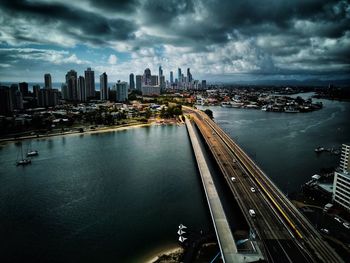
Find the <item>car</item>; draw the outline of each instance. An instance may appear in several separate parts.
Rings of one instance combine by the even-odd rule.
[[[257,191],[254,189],[256,188],[252,187],[250,189],[252,193],[253,191],[253,193]]]
[[[334,217],[334,219],[340,223],[342,223],[341,219],[337,217]]]
[[[255,217],[256,215],[255,211],[253,209],[249,209],[249,213],[251,217]]]
[[[326,234],[329,234],[329,230],[328,229],[322,228],[321,231]]]
[[[235,177],[231,177],[231,180],[234,181],[237,179]]]
[[[344,221],[343,225],[345,228],[350,229],[350,223],[345,223]]]

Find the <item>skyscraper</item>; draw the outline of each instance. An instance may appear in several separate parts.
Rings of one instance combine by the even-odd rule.
[[[187,68],[187,82],[190,83],[192,82],[192,74],[190,72],[190,68]]]
[[[348,144],[343,144],[342,147],[340,161],[339,169],[334,172],[333,195],[333,201],[342,206],[349,211],[350,211],[350,159],[350,145]]]
[[[151,70],[148,68],[146,68],[144,72],[143,79],[143,84],[147,85],[151,85]]]
[[[19,86],[20,92],[21,92],[23,96],[28,96],[28,83],[26,82],[21,82],[20,84],[19,82]]]
[[[159,67],[159,79],[160,79],[162,75],[163,77],[163,72],[161,64]]]
[[[135,88],[134,74],[132,72],[129,76],[129,84],[130,90],[134,90]]]
[[[206,90],[207,89],[206,80],[202,80],[201,90],[202,88],[202,90]]]
[[[108,88],[108,82],[107,75],[104,71],[104,73],[100,75],[100,99],[103,100],[107,100],[109,99]]]
[[[170,71],[170,83],[173,84],[174,80],[173,75],[173,71]]]
[[[86,93],[86,85],[85,80],[83,76],[79,76],[78,81],[78,100],[81,101],[85,102],[87,100]]]
[[[142,87],[142,75],[136,75],[136,89],[139,91],[141,91]]]
[[[12,111],[13,109],[12,98],[10,90],[8,87],[4,87],[0,86],[0,114],[3,115],[9,115]]]
[[[118,81],[115,86],[116,88],[116,101],[119,102],[125,102],[128,98],[128,93],[127,84],[126,82],[122,82]]]
[[[85,78],[86,92],[86,96],[88,99],[94,97],[95,95],[95,81],[94,70],[93,72],[89,66],[85,72]]]
[[[66,99],[73,101],[77,100],[77,72],[73,70],[71,70],[67,72],[66,77],[66,82],[68,90],[68,98]]]
[[[182,82],[181,79],[182,81],[182,77],[181,68],[178,68],[178,82]]]
[[[158,77],[157,75],[151,75],[151,80],[150,85],[156,86],[154,85],[159,85],[159,84],[158,80],[159,82]]]
[[[52,89],[52,81],[51,74],[47,73],[44,75],[44,78],[45,84],[44,88],[47,89]]]

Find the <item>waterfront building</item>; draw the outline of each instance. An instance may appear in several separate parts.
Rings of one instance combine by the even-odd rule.
[[[158,76],[157,75],[152,75],[151,78],[150,86],[151,85],[153,86],[158,85]]]
[[[345,208],[345,209],[350,210],[350,170],[349,163],[350,145],[348,144],[343,144],[341,153],[339,170],[336,170],[334,174],[333,193],[333,201]]]
[[[69,70],[71,71],[68,71],[65,77],[66,77],[66,82],[68,90],[68,96],[67,100],[76,101],[77,99],[77,72],[73,70]]]
[[[59,101],[59,93],[57,89],[53,89],[43,88],[45,89],[40,89],[38,99],[38,105],[41,107],[53,107],[57,105]]]
[[[26,82],[21,82],[20,84],[19,82],[19,86],[20,92],[21,92],[23,96],[27,96],[29,95],[28,88],[28,83]]]
[[[135,84],[134,75],[132,72],[129,76],[129,86],[130,90],[134,90],[135,88]]]
[[[12,98],[10,90],[10,87],[0,86],[0,114],[2,115],[6,115],[10,114],[13,110]]]
[[[95,97],[95,80],[94,71],[92,71],[90,67],[83,73],[85,73],[85,77],[86,95],[87,99]]]
[[[103,100],[107,100],[109,99],[108,86],[108,82],[107,75],[104,71],[104,73],[100,75],[100,99]]]
[[[47,73],[44,75],[44,84],[45,82],[44,88],[47,89],[52,89],[52,81],[51,74]]]
[[[86,85],[85,80],[83,76],[79,76],[78,81],[78,100],[84,102],[86,102],[87,98],[86,93]]]
[[[118,81],[115,85],[116,95],[116,101],[119,102],[124,102],[128,100],[128,93],[127,84],[126,82],[122,82]]]
[[[141,91],[142,87],[142,75],[136,75],[136,89],[139,91]]]

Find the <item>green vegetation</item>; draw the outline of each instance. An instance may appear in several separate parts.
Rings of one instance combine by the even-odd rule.
[[[182,115],[182,106],[180,105],[177,105],[173,106],[168,106],[168,107],[166,110],[165,107],[162,108],[160,113],[160,117],[163,118],[173,118]]]

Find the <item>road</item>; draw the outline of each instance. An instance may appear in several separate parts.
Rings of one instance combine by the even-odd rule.
[[[190,114],[211,151],[225,179],[237,201],[244,215],[254,231],[257,237],[259,245],[264,253],[269,262],[343,262],[340,258],[316,230],[262,171],[244,151],[214,122],[203,112],[186,107],[183,107],[185,111]],[[249,209],[254,209],[256,216],[252,218],[249,214]],[[250,190],[253,187],[255,191]]]

